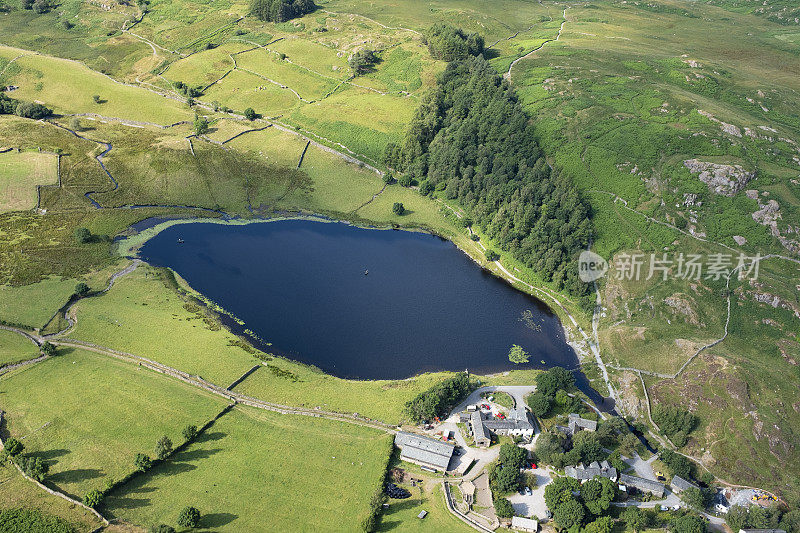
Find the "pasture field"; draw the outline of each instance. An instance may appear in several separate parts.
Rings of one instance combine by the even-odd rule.
[[[405,532],[417,532],[422,533],[446,531],[467,532],[475,530],[451,514],[445,505],[443,489],[439,483],[431,484],[429,488],[405,486],[412,494],[411,498],[403,500],[390,500],[388,508],[384,510],[377,531],[382,532],[394,531],[398,528]],[[423,509],[428,512],[424,520],[416,518]]]
[[[53,276],[38,282],[17,287],[6,285],[0,285],[0,318],[3,322],[22,325],[32,329],[42,327],[51,317],[55,311],[65,303],[73,292],[78,281],[74,279],[63,279]]]
[[[88,533],[94,531],[101,526],[101,522],[92,514],[80,507],[74,505],[59,497],[51,495],[41,490],[28,481],[10,464],[7,463],[0,467],[0,509],[10,509],[22,507],[38,509],[47,515],[54,516],[66,521],[79,533]],[[113,527],[108,531],[114,531]]]
[[[120,83],[77,62],[49,56],[27,53],[13,63],[17,68],[3,74],[2,83],[20,86],[13,93],[13,97],[25,100],[39,101],[61,113],[90,113],[134,121],[149,122],[163,125],[191,119],[192,115],[182,102],[160,96],[145,89]],[[24,50],[0,47],[3,57],[25,54]],[[101,103],[94,103],[93,95],[99,95]]]
[[[13,211],[21,211],[35,208],[37,201],[37,185],[57,184],[58,158],[55,154],[32,152],[11,152],[0,154],[0,212]]]
[[[214,101],[242,113],[248,107],[253,109],[258,113],[266,117],[273,117],[290,111],[299,104],[299,100],[290,90],[282,88],[254,74],[240,70],[236,70],[227,75],[224,79],[210,87],[205,93],[203,100]]]
[[[30,359],[39,356],[39,350],[36,345],[26,338],[16,333],[5,330],[0,330],[0,366]]]
[[[200,438],[165,464],[135,479],[110,495],[105,502],[105,508],[117,518],[143,525],[164,523],[175,524],[178,512],[184,505],[194,505],[202,512],[201,528],[219,531],[252,531],[262,529],[267,522],[273,530],[352,531],[358,528],[367,511],[370,496],[382,482],[390,450],[391,436],[371,429],[315,418],[286,416],[245,407],[238,407],[221,418]]]
[[[280,58],[277,54],[261,49],[255,49],[236,56],[237,69],[245,71],[276,82],[282,86],[292,87],[305,101],[316,101],[333,91],[339,83],[339,80],[324,76],[305,69]]]
[[[234,62],[231,55],[252,47],[252,45],[240,42],[229,42],[209,50],[203,51],[170,63],[163,76],[173,82],[183,82],[191,86],[206,86],[217,80],[226,72],[234,67]]]
[[[163,273],[146,266],[141,266],[134,272],[118,280],[112,289],[104,295],[83,300],[75,306],[78,322],[70,337],[136,354],[200,377],[224,387],[233,382],[259,361],[239,345],[241,341],[214,321],[208,319],[199,305],[181,297],[164,284],[170,282]]]
[[[40,363],[13,371],[0,378],[7,427],[11,435],[23,439],[26,453],[34,453],[50,464],[49,482],[65,492],[80,498],[91,489],[104,489],[109,480],[119,479],[134,470],[133,459],[136,453],[152,454],[156,441],[165,434],[177,445],[182,442],[181,430],[188,424],[200,426],[216,415],[226,405],[222,399],[138,366],[87,351],[62,348],[57,356]]]

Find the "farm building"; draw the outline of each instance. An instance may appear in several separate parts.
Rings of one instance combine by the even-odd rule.
[[[690,488],[699,488],[698,486],[676,475],[673,478],[671,482],[671,487],[675,493],[679,493]]]
[[[597,422],[592,420],[585,419],[574,413],[570,413],[569,418],[568,427],[570,435],[574,435],[578,431],[584,430],[594,432],[597,428]]]
[[[571,466],[565,467],[565,472],[566,476],[574,478],[581,481],[594,479],[596,477],[604,477],[616,482],[618,475],[617,469],[609,465],[608,461],[603,460],[600,464],[596,461],[592,462],[587,468],[582,464],[575,466]]]
[[[488,447],[491,443],[491,439],[487,434],[483,419],[480,411],[474,411],[470,417],[470,428],[477,447]]]
[[[619,482],[629,487],[633,487],[642,491],[651,493],[659,497],[663,497],[665,493],[665,486],[662,484],[648,479],[622,474],[619,477]]]
[[[781,529],[741,529],[740,528],[739,533],[786,533],[786,531]]]
[[[395,438],[395,444],[401,451],[400,459],[406,461],[410,462],[438,471],[447,471],[455,446],[433,439],[406,432],[399,432]]]
[[[519,436],[528,439],[532,438],[534,433],[534,427],[528,417],[527,412],[524,407],[515,407],[510,410],[509,415],[505,420],[497,419],[489,419],[484,422],[485,427],[497,434],[513,436]]]
[[[538,522],[533,519],[514,516],[511,522],[511,528],[521,531],[530,532],[534,532],[534,533],[538,531]]]

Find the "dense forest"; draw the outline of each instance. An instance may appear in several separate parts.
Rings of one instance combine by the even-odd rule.
[[[427,44],[432,57],[447,61],[465,60],[470,56],[476,56],[483,53],[484,47],[484,39],[480,34],[474,33],[468,34],[461,29],[444,23],[437,23],[424,33],[423,39]]]
[[[578,279],[577,255],[588,246],[591,232],[588,207],[581,199],[571,181],[549,167],[535,139],[533,124],[519,104],[513,89],[481,55],[450,63],[438,79],[437,87],[423,100],[414,117],[402,146],[388,146],[385,163],[404,172],[418,181],[422,192],[439,191],[448,199],[456,199],[470,214],[475,223],[505,251],[539,273],[543,278],[576,295],[587,295],[590,287]]]
[[[251,0],[250,9],[250,14],[262,21],[277,22],[285,22],[293,18],[312,12],[317,7],[312,0]]]

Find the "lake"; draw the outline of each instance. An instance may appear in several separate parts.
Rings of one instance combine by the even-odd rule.
[[[247,327],[268,344],[260,349],[314,366],[338,377],[369,379],[401,379],[428,371],[447,370],[485,374],[517,368],[544,368],[558,365],[574,370],[579,368],[577,356],[567,342],[560,322],[546,305],[480,268],[451,242],[425,233],[360,228],[342,223],[307,220],[283,220],[248,224],[189,223],[170,226],[145,243],[138,254],[150,264],[172,268],[193,287],[245,322],[245,327],[231,321],[226,324],[239,334]],[[515,365],[507,359],[512,344],[520,345],[531,355],[529,364]],[[599,401],[583,374],[577,371],[578,386]]]

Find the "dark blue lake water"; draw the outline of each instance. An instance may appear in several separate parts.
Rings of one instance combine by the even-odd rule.
[[[349,378],[396,379],[436,370],[463,370],[483,374],[523,367],[549,367],[555,365],[577,370],[579,360],[567,344],[558,318],[542,302],[520,292],[480,268],[450,242],[428,234],[358,228],[341,223],[324,223],[302,219],[240,225],[197,223],[177,225],[164,230],[142,247],[140,254],[149,264],[171,267],[195,288],[244,321],[247,327],[272,346],[261,346],[267,351],[316,366],[329,374]],[[507,353],[512,344],[520,344],[530,355],[530,364],[510,364]],[[580,388],[598,398],[581,373],[577,375]],[[245,329],[234,323],[232,329]]]

